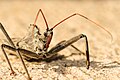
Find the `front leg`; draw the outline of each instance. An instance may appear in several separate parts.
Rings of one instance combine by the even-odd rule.
[[[28,80],[33,80],[31,79],[26,66],[24,62],[21,54],[19,53],[24,51],[22,50],[24,49],[15,48],[5,44],[3,44],[2,43],[1,48],[5,56],[10,67],[12,73],[10,74],[15,74],[15,73],[12,67],[8,57],[5,51],[5,48],[13,51],[17,52],[19,57],[20,57],[21,60],[25,70],[28,76]]]
[[[86,44],[86,54],[87,62],[86,60],[87,68],[88,70],[90,65],[89,52],[89,48],[88,43],[87,36],[83,34],[81,34],[79,35],[74,37],[69,40],[65,41],[63,41],[58,44],[49,51],[47,52],[48,56],[49,54],[53,54],[60,51],[64,49],[75,42],[82,38],[85,38]]]

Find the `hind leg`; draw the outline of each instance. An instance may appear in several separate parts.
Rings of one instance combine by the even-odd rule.
[[[89,48],[88,43],[87,36],[83,34],[81,34],[79,35],[74,37],[66,41],[62,41],[56,45],[56,46],[49,50],[46,54],[46,56],[50,56],[48,55],[53,54],[62,50],[71,45],[77,41],[82,38],[85,38],[86,44],[86,56],[87,62],[86,60],[87,68],[88,70],[90,65],[89,52]]]

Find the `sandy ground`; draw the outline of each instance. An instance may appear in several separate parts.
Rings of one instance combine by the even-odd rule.
[[[52,40],[50,48],[59,42],[63,40],[66,40],[71,38],[76,35],[83,33],[87,35],[88,36],[90,51],[90,57],[91,65],[89,70],[86,69],[86,65],[85,63],[86,59],[84,55],[79,55],[78,56],[77,51],[70,47],[67,48],[62,51],[61,50],[58,54],[64,55],[69,57],[59,60],[53,61],[49,63],[43,61],[36,63],[38,62],[29,62],[25,61],[26,64],[31,77],[34,80],[120,80],[120,38],[119,40],[120,32],[119,34],[120,28],[119,30],[120,24],[119,26],[120,18],[120,1],[118,0],[99,0],[101,1],[93,0],[80,0],[72,1],[66,0],[57,1],[53,0],[49,1],[45,0],[41,1],[32,1],[34,0],[28,1],[13,1],[1,0],[0,3],[0,22],[4,25],[10,36],[16,38],[20,37],[22,38],[27,32],[27,27],[34,22],[35,17],[38,10],[42,9],[46,17],[50,27],[51,27],[64,18],[74,13],[81,13],[100,24],[110,32],[113,36],[113,40],[111,43],[111,39],[110,35],[100,28],[97,27],[86,20],[82,18],[77,16],[72,18],[55,28],[54,32],[54,36]],[[10,75],[10,71],[9,67],[1,50],[0,51],[0,80],[26,80],[27,76],[23,68],[20,60],[14,56],[9,55],[9,58],[16,73],[16,75]],[[84,40],[85,39],[83,39],[73,44],[77,47],[82,51],[84,52],[85,51]],[[45,24],[42,17],[40,16],[37,22],[42,32],[46,29]],[[0,35],[0,39],[4,39],[5,38],[1,30]],[[77,55],[71,55],[72,53],[76,53]]]

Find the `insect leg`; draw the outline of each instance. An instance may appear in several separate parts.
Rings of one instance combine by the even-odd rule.
[[[29,73],[26,66],[20,53],[19,49],[17,49],[17,53],[18,53],[23,65],[26,72],[28,76],[28,80],[32,80],[30,77]]]
[[[0,23],[0,27],[6,37],[11,45],[11,46],[4,44],[1,45],[1,47],[4,54],[10,67],[10,69],[11,69],[12,73],[14,73],[13,69],[12,68],[10,61],[9,60],[5,51],[4,48],[10,49],[10,50],[17,51],[19,56],[21,60],[25,70],[26,70],[26,73],[28,74],[28,78],[29,78],[29,80],[31,80],[27,69],[24,62],[23,59],[20,53],[19,53],[19,50],[15,46],[12,40],[6,31],[1,23]],[[12,47],[11,47],[12,46]]]
[[[22,57],[20,53],[19,47],[18,49],[17,49],[8,45],[4,44],[2,44],[1,47],[4,54],[10,67],[12,73],[10,74],[14,74],[15,73],[8,58],[6,53],[4,49],[5,48],[13,51],[18,52],[18,54],[21,60],[25,70],[28,76],[28,80],[31,80],[30,76],[27,69]]]
[[[4,54],[9,65],[10,66],[11,74],[15,74],[15,73],[10,62],[8,57],[4,49],[4,48],[8,48],[14,51],[15,51],[15,47],[14,49],[13,47],[3,44],[2,43],[1,48]]]
[[[3,32],[6,37],[11,45],[11,46],[13,46],[13,47],[11,47],[14,50],[15,46],[12,40],[11,39],[1,23],[0,23],[0,28]],[[13,70],[10,62],[4,49],[4,47],[5,47],[4,44],[1,45],[1,48],[7,60],[8,64],[9,64],[11,71],[13,75],[15,73],[14,70]],[[14,47],[14,48],[13,48]]]
[[[79,35],[74,37],[67,41],[64,41],[58,44],[49,51],[48,52],[47,54],[50,54],[58,52],[64,49],[73,43],[77,41],[82,38],[85,38],[86,44],[86,60],[87,58],[86,65],[87,63],[87,68],[88,70],[90,65],[89,52],[89,48],[88,43],[87,36],[83,34],[81,34]]]
[[[12,40],[9,36],[8,34],[1,23],[0,24],[0,28],[3,32],[7,39],[11,45],[12,46],[15,48],[15,46]]]
[[[84,55],[86,54],[73,45],[70,46],[82,54]]]

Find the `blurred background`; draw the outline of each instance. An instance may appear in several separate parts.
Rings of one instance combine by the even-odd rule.
[[[36,15],[39,9],[42,9],[46,17],[50,27],[54,26],[57,23],[61,20],[70,15],[74,13],[80,13],[95,21],[101,25],[113,34],[114,40],[116,40],[116,37],[120,35],[119,32],[119,16],[120,10],[119,12],[120,6],[119,8],[120,1],[118,0],[49,0],[51,1],[47,0],[14,0],[8,1],[10,0],[1,0],[0,3],[1,6],[0,11],[0,22],[4,25],[5,25],[7,29],[11,36],[24,36],[22,35],[27,32],[26,31],[27,27],[34,22]],[[99,37],[100,40],[104,40],[109,41],[110,37],[105,31],[99,28],[92,24],[88,21],[78,16],[76,16],[72,18],[60,25],[55,30],[55,36],[58,36],[55,38],[62,36],[63,36],[62,33],[60,36],[59,33],[64,30],[64,36],[68,37],[69,38],[68,34],[70,35],[74,34],[87,33],[88,37],[89,35],[92,37]],[[44,28],[45,28],[45,24],[41,15],[40,14],[38,21],[37,20],[37,24],[41,29]],[[105,38],[107,37],[107,39],[102,39],[102,38],[96,35],[101,35]],[[70,32],[73,30],[73,33]],[[57,31],[57,30],[61,30],[61,31]],[[23,34],[20,34],[22,32]],[[12,32],[14,33],[11,33]]]

